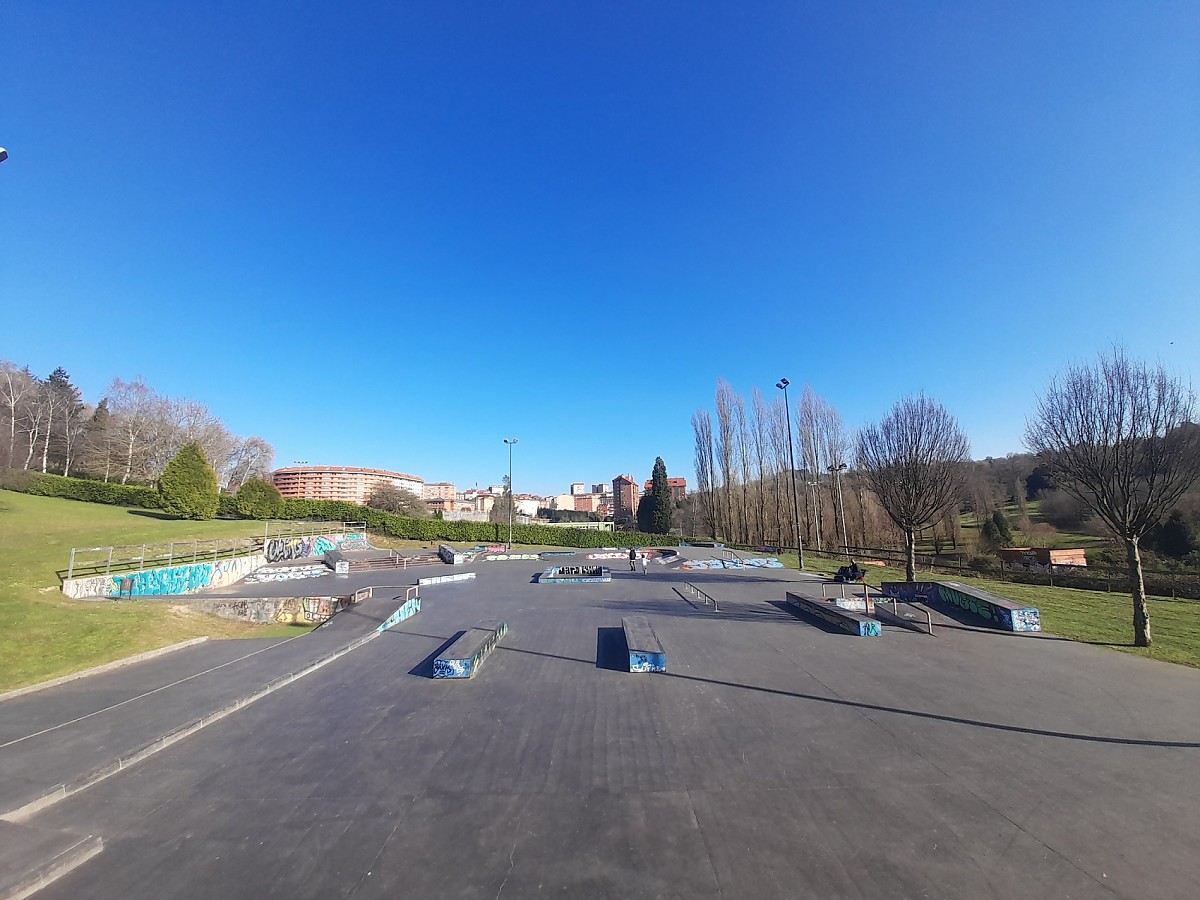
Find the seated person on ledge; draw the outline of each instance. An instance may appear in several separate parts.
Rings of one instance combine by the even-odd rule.
[[[865,576],[866,572],[858,565],[856,561],[852,561],[851,565],[840,567],[837,573],[837,578],[848,581],[861,581]]]

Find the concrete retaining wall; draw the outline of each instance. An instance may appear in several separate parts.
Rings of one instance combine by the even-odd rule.
[[[363,541],[362,533],[334,533],[307,537],[270,539],[265,542],[263,552],[242,557],[205,562],[184,563],[131,572],[66,579],[63,583],[63,593],[75,599],[100,599],[157,595],[184,595],[207,589],[227,586],[238,582],[256,570],[270,563],[320,556],[330,551],[339,549],[344,541],[355,545]]]

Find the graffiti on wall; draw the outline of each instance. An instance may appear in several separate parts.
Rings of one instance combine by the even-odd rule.
[[[328,567],[323,564],[291,566],[277,568],[267,567],[260,569],[245,577],[244,583],[249,584],[283,581],[304,578],[319,577],[329,572]]]
[[[1011,611],[1012,625],[1012,630],[1022,632],[1034,632],[1041,631],[1040,613],[1038,609],[1034,608],[1026,608],[1024,609],[1015,609]]]
[[[264,542],[264,553],[268,562],[284,562],[292,560],[324,555],[328,551],[341,548],[349,538],[352,542],[363,539],[361,534],[348,535],[334,534],[287,538],[271,538]]]
[[[779,568],[783,568],[783,564],[778,559],[771,557],[757,557],[742,559],[702,559],[689,561],[682,564],[681,568],[689,571],[711,569]]]
[[[75,599],[186,594],[208,588],[224,587],[236,583],[264,564],[266,558],[258,554],[252,556],[201,563],[192,563],[163,567],[131,573],[64,580],[63,593]]]
[[[315,622],[322,622],[327,620],[335,613],[333,599],[329,597],[307,597],[305,598],[288,598],[281,600],[276,612],[276,621],[282,624],[309,624]]]

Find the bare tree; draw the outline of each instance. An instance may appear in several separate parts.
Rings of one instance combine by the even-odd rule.
[[[768,483],[768,470],[767,461],[769,440],[768,435],[770,413],[761,392],[756,386],[752,391],[753,437],[753,451],[754,455],[756,492],[755,499],[756,524],[760,541],[765,543],[769,534],[766,515]]]
[[[899,400],[880,422],[860,430],[857,448],[858,464],[886,513],[904,533],[906,545],[906,578],[915,581],[915,531],[937,519],[948,505],[959,498],[962,488],[964,467],[969,459],[969,443],[954,418],[937,402],[922,395]]]
[[[718,529],[725,535],[727,540],[734,540],[735,505],[734,496],[737,480],[734,459],[737,453],[737,435],[733,420],[733,412],[736,394],[728,382],[721,378],[717,381],[716,404],[717,419],[716,450],[720,487],[719,494],[724,496],[717,512],[723,509],[725,516],[724,527]]]
[[[697,492],[696,497],[700,507],[699,517],[704,523],[711,536],[715,539],[717,532],[717,514],[716,507],[713,435],[711,418],[707,410],[696,410],[691,419],[694,435],[694,461],[697,480]]]
[[[274,448],[261,437],[253,436],[237,441],[231,456],[227,481],[227,485],[230,490],[235,490],[251,478],[261,478],[268,480],[273,463]]]
[[[125,382],[119,378],[114,378],[109,388],[108,400],[115,427],[120,436],[125,462],[121,483],[127,483],[134,472],[135,463],[141,463],[147,449],[147,438],[153,424],[153,409],[157,396],[140,375],[131,382]]]
[[[8,421],[9,439],[8,451],[4,465],[15,467],[17,448],[16,437],[21,424],[27,417],[28,407],[37,395],[38,389],[38,381],[27,368],[21,368],[8,361],[0,361],[0,399],[3,403],[5,417]]]
[[[1059,488],[1086,504],[1124,544],[1132,587],[1134,642],[1136,646],[1151,646],[1152,638],[1147,607],[1139,542],[1200,477],[1200,427],[1195,425],[1196,403],[1195,392],[1167,374],[1163,366],[1150,367],[1144,362],[1130,359],[1121,348],[1100,354],[1094,365],[1073,365],[1052,381],[1026,425],[1026,443],[1052,471]]]

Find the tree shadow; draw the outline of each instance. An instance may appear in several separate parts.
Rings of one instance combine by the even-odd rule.
[[[182,521],[181,517],[173,515],[160,511],[151,510],[133,509],[126,509],[126,514],[137,516],[168,521]]]
[[[877,712],[966,726],[981,729],[1090,743],[1173,749],[1200,749],[1200,741],[1181,741],[1129,738],[1060,731],[1015,725],[857,701],[836,697],[811,694],[668,671],[660,674],[664,677],[717,686],[721,686],[869,712]],[[499,646],[497,650],[590,665],[590,660],[519,648]],[[609,637],[608,641],[618,640],[621,648],[625,649],[623,628],[602,628],[597,631],[617,632],[615,638]],[[598,633],[596,668],[610,668],[600,665],[601,637]],[[617,671],[627,671],[627,667],[618,667]],[[612,652],[606,643],[606,652]]]

